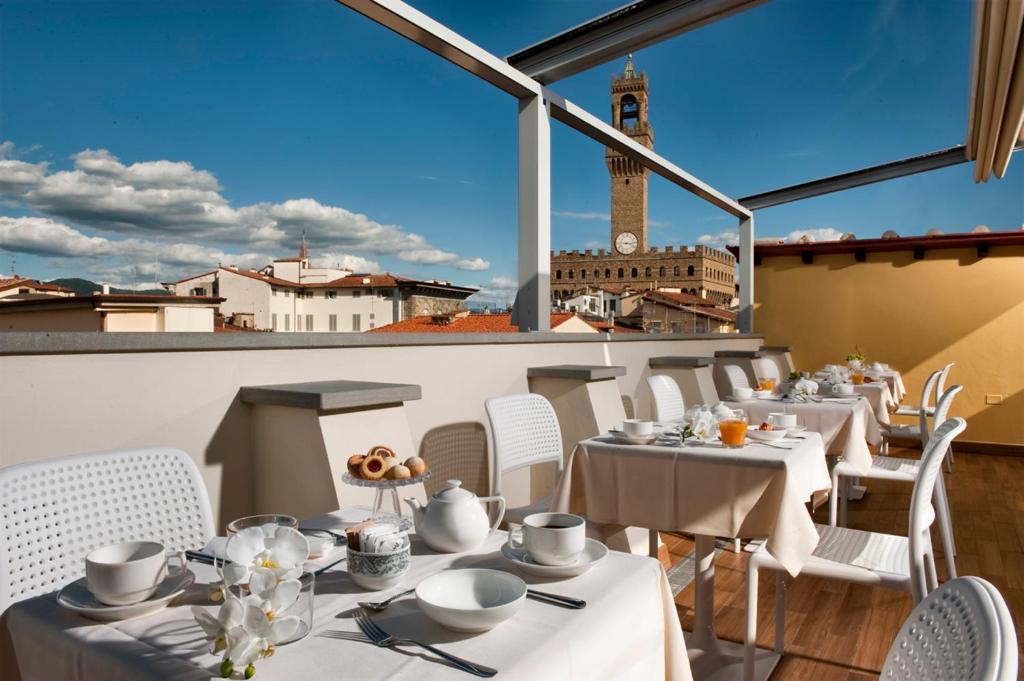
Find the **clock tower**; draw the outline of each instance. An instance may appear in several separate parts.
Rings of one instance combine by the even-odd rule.
[[[642,254],[648,252],[648,170],[638,163],[606,147],[606,163],[611,179],[611,243],[612,253],[622,255]],[[648,81],[646,73],[636,73],[631,54],[627,60],[624,71],[621,75],[613,76],[611,90],[612,123],[616,128],[647,148],[653,148],[653,131],[648,121]]]

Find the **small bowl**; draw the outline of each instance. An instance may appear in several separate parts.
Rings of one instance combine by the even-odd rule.
[[[373,591],[379,591],[390,588],[398,584],[403,576],[408,572],[410,560],[410,543],[407,539],[404,547],[396,551],[384,553],[368,553],[347,548],[347,570],[354,582],[362,588]]]
[[[777,428],[770,431],[760,430],[756,427],[750,427],[747,434],[749,438],[760,441],[771,442],[779,440],[786,436],[787,432],[786,428]]]
[[[526,596],[527,588],[525,582],[517,576],[506,572],[488,569],[458,569],[442,571],[421,581],[416,588],[417,601],[422,611],[430,618],[445,628],[459,632],[476,633],[488,631],[515,615]]]
[[[755,390],[752,395],[756,398],[762,398],[760,399],[767,398],[773,396],[773,392],[769,390]]]

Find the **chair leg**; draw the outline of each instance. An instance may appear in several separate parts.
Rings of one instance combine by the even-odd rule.
[[[736,553],[740,553],[742,549],[741,541],[738,537],[733,540],[733,551]]]
[[[934,551],[929,551],[926,556],[927,580],[928,578],[926,589],[928,594],[929,593],[938,587],[938,582]]]
[[[756,556],[752,555],[747,568],[747,586],[746,621],[744,647],[744,656],[743,677],[744,681],[753,681],[754,675],[754,661],[756,646],[757,613],[758,593],[758,568]]]
[[[839,525],[842,527],[848,527],[848,522],[847,514],[848,508],[848,501],[853,478],[848,477],[844,477],[841,484],[841,497],[839,500]]]
[[[954,460],[952,447],[951,446],[947,448],[945,459],[946,472],[952,473],[952,471]]]
[[[947,495],[941,473],[937,478],[934,495],[935,507],[939,522],[939,528],[946,560],[949,580],[957,577],[955,562],[956,551],[954,542],[953,531]]]
[[[775,599],[775,640],[774,651],[780,655],[784,653],[785,629],[785,601],[786,575],[784,571],[780,570],[776,572]]]
[[[836,526],[838,509],[838,501],[841,494],[841,489],[840,484],[843,479],[834,467],[832,473],[832,489],[829,500],[829,526]]]

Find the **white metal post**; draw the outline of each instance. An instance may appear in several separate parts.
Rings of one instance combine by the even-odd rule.
[[[513,310],[513,323],[522,331],[550,331],[550,243],[551,218],[550,119],[544,98],[538,95],[519,99],[518,132],[519,194],[518,208],[519,216],[519,242],[518,265],[519,287]]]
[[[738,277],[740,289],[740,301],[737,327],[740,332],[747,333],[752,333],[754,328],[754,219],[751,215],[739,220],[739,254]]]

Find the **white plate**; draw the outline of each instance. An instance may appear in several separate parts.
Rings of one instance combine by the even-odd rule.
[[[525,549],[512,547],[507,543],[500,548],[504,557],[526,573],[544,577],[572,577],[585,573],[600,561],[608,555],[608,548],[597,539],[587,538],[585,548],[576,563],[566,566],[551,566],[539,564],[531,559]]]
[[[659,436],[658,432],[649,435],[635,436],[628,435],[621,431],[614,430],[610,430],[609,435],[617,442],[625,444],[639,445],[650,444],[656,441]]]
[[[151,614],[164,608],[176,597],[184,592],[195,581],[195,576],[189,569],[182,573],[166,577],[156,591],[149,599],[136,604],[120,606],[111,606],[100,603],[88,589],[84,577],[65,586],[58,595],[57,600],[58,604],[91,619],[102,621],[116,621]]]
[[[774,442],[780,440],[786,436],[786,430],[782,429],[769,431],[761,431],[755,426],[753,426],[748,429],[747,436],[752,440],[768,442]]]
[[[808,427],[801,425],[791,427],[787,428],[787,434],[790,435],[798,434],[806,431]]]

